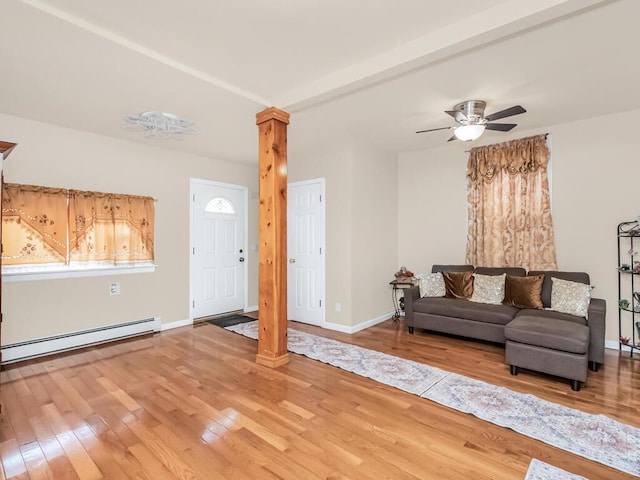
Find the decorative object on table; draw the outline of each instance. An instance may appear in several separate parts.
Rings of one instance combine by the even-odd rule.
[[[628,308],[630,304],[629,300],[625,299],[621,299],[620,301],[619,299],[619,307],[625,309],[627,309]]]
[[[398,290],[402,290],[415,286],[415,279],[414,274],[405,267],[401,266],[399,271],[394,274],[394,280],[390,282],[392,289],[392,299],[394,307],[394,313],[392,317],[394,321],[398,320],[403,314],[405,308],[404,303],[404,295],[401,295],[398,299]]]
[[[403,279],[412,280],[413,275],[414,276],[413,272],[409,271],[406,267],[402,266],[401,266],[399,271],[394,274],[395,277],[397,281],[401,281]]]
[[[619,338],[619,342],[624,345],[628,345],[630,338],[628,337],[622,336]]]

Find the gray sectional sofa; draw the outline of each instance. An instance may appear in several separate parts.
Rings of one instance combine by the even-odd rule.
[[[465,299],[441,297],[420,297],[419,287],[415,286],[404,291],[405,320],[410,334],[417,328],[505,344],[507,363],[511,366],[511,374],[517,374],[520,367],[570,379],[574,390],[579,390],[587,375],[587,366],[595,372],[604,361],[605,323],[606,304],[604,300],[591,297],[586,318],[547,309],[551,306],[552,277],[590,285],[589,275],[581,272],[564,272],[552,271],[527,273],[523,268],[475,268],[470,265],[433,265],[432,272],[461,272],[470,271],[482,275],[496,275],[523,276],[544,275],[541,296],[544,309],[522,308],[504,304],[499,305],[478,303]]]

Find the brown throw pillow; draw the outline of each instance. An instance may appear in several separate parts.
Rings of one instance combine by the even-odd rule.
[[[470,298],[473,292],[473,280],[472,271],[467,271],[465,272],[443,272],[446,291],[445,297],[450,298]]]
[[[541,296],[544,277],[542,274],[538,276],[529,276],[525,277],[511,276],[506,276],[505,289],[505,298],[503,303],[520,308],[527,308],[542,309],[543,307]]]

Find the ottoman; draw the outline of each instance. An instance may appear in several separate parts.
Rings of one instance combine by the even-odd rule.
[[[588,366],[589,328],[585,325],[575,322],[549,318],[529,316],[525,315],[519,315],[505,326],[504,332],[506,340],[505,348],[506,354],[506,362],[510,365],[511,375],[517,375],[519,368],[523,368],[570,379],[573,391],[579,391],[582,383],[586,381]]]

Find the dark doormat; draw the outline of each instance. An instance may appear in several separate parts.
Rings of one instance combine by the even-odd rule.
[[[242,315],[231,315],[229,316],[207,320],[207,323],[220,327],[224,328],[230,326],[253,321],[258,319]]]

